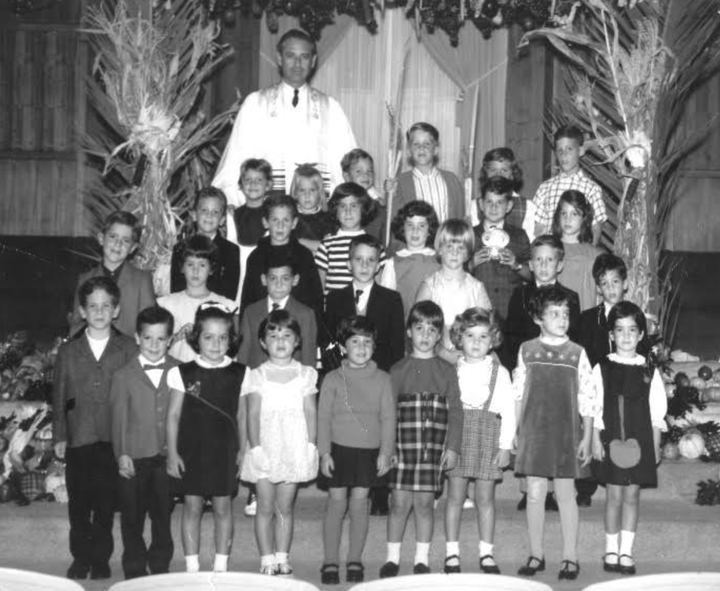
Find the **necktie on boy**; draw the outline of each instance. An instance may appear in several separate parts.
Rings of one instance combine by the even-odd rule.
[[[363,293],[363,290],[361,290],[357,289],[356,291],[355,289],[355,303],[356,305],[359,304],[360,299]]]
[[[275,303],[272,303],[272,310],[273,312],[279,309],[280,309],[280,304],[276,303],[278,302],[273,302]]]

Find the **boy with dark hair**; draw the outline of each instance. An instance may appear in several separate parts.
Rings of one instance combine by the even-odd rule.
[[[268,296],[267,287],[262,282],[262,275],[266,272],[268,259],[292,259],[295,273],[299,278],[297,284],[293,286],[291,292],[295,299],[313,309],[319,316],[323,312],[323,293],[319,275],[311,251],[305,247],[292,235],[292,230],[297,226],[298,214],[296,201],[288,195],[271,195],[266,198],[263,204],[263,225],[268,231],[268,235],[260,240],[256,249],[248,257],[241,301],[241,315],[249,305]]]
[[[268,359],[267,351],[261,346],[258,336],[261,322],[275,309],[286,309],[298,322],[302,339],[302,343],[293,356],[304,365],[315,367],[317,348],[317,322],[314,310],[295,299],[291,293],[300,280],[293,259],[280,253],[270,253],[265,261],[265,268],[261,277],[262,285],[267,289],[267,297],[250,304],[245,310],[240,325],[241,343],[237,360],[251,369],[258,367]]]
[[[475,243],[478,248],[473,257],[473,276],[482,282],[486,289],[495,309],[503,319],[507,316],[509,301],[514,289],[533,277],[527,264],[530,257],[530,243],[524,230],[506,223],[506,217],[513,208],[513,191],[514,183],[508,179],[496,176],[489,179],[481,188],[481,196],[477,201],[479,224],[473,228],[475,236]]]
[[[227,208],[227,201],[225,195],[221,190],[214,187],[207,187],[200,190],[196,195],[194,207],[189,215],[194,227],[194,232],[185,240],[179,243],[174,247],[171,261],[171,293],[183,291],[187,286],[183,268],[185,259],[183,255],[187,242],[195,236],[205,236],[216,246],[215,264],[212,273],[208,279],[208,287],[211,291],[236,302],[240,285],[240,274],[241,270],[240,251],[238,245],[223,237],[220,233],[220,227],[225,220]]]
[[[598,243],[601,236],[603,223],[607,220],[606,210],[600,186],[593,181],[581,170],[580,161],[585,152],[583,132],[574,125],[560,127],[554,134],[554,150],[560,170],[557,175],[544,182],[539,186],[533,199],[536,208],[536,236],[551,232],[554,213],[561,195],[567,190],[573,189],[582,192],[593,207],[594,217],[592,228],[594,245]]]
[[[102,248],[102,263],[80,275],[77,284],[78,288],[90,278],[102,276],[112,279],[120,289],[119,314],[114,320],[114,326],[122,333],[130,337],[134,336],[136,316],[140,310],[155,303],[152,273],[137,268],[128,261],[137,249],[142,231],[139,221],[132,213],[124,211],[115,211],[107,217],[102,229],[97,235],[97,239]],[[76,288],[73,305],[69,334],[75,335],[85,326],[81,315],[79,295]]]
[[[396,292],[383,287],[375,283],[375,277],[379,269],[382,247],[377,239],[367,234],[361,234],[352,238],[349,248],[349,258],[347,266],[352,276],[352,281],[342,289],[335,290],[328,292],[325,319],[326,332],[321,338],[324,344],[335,334],[342,319],[355,315],[366,316],[375,325],[377,333],[373,358],[379,368],[386,371],[404,356],[404,314],[401,296]]]
[[[557,282],[557,276],[562,268],[564,253],[562,241],[549,234],[537,237],[532,243],[529,267],[534,279],[528,283],[515,288],[510,299],[505,329],[505,341],[500,353],[501,360],[508,369],[514,369],[517,363],[517,354],[522,342],[538,337],[540,330],[532,314],[531,302],[538,288],[547,285],[554,285],[567,293],[570,313],[570,327],[568,333],[571,340],[577,341],[580,312],[578,294]]]
[[[74,560],[66,572],[69,579],[85,579],[89,573],[92,579],[108,579],[111,575],[109,562],[113,549],[112,528],[116,497],[117,465],[112,451],[109,400],[112,375],[136,354],[137,347],[131,338],[113,329],[112,323],[119,313],[120,292],[114,281],[106,276],[95,276],[83,282],[77,292],[78,314],[87,324],[87,328],[62,345],[58,351],[55,367],[53,394],[53,439],[56,456],[66,459],[66,483],[69,500],[68,507],[70,526],[70,551]]]
[[[364,229],[371,235],[383,242],[385,238],[384,234],[387,221],[387,211],[385,198],[374,185],[375,181],[374,160],[368,152],[360,148],[355,148],[342,157],[341,164],[344,182],[355,182],[364,188],[376,204],[375,213]]]
[[[113,376],[110,395],[112,434],[112,443],[120,474],[118,485],[121,515],[121,530],[124,548],[121,565],[126,579],[168,572],[173,553],[173,544],[171,532],[171,496],[166,464],[166,418],[170,392],[167,380],[169,370],[179,363],[166,354],[174,331],[174,316],[165,308],[154,306],[141,310],[136,323],[136,340],[139,346],[139,355],[135,356]],[[145,518],[149,513],[152,539],[148,548],[143,537]]]

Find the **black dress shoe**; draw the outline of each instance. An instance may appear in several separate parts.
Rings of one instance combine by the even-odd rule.
[[[90,571],[90,567],[89,564],[83,563],[76,560],[70,565],[65,576],[69,579],[74,579],[79,580],[87,578]]]
[[[590,495],[584,494],[577,494],[576,500],[578,507],[586,508],[592,506],[592,499]]]
[[[429,566],[425,564],[420,562],[421,563],[416,563],[413,568],[413,573],[417,575],[420,574],[429,574],[430,572]]]
[[[526,510],[527,502],[527,494],[524,493],[521,498],[517,505],[517,510],[520,511],[524,511]]]
[[[328,564],[323,564],[320,570],[321,574],[321,583],[324,585],[335,585],[340,583],[339,569],[339,565],[335,563],[326,563]]]
[[[609,552],[604,555],[603,560],[603,571],[610,573],[615,573],[619,572],[619,558],[617,553],[613,552]],[[614,557],[614,561],[611,562],[607,560],[610,557]]]
[[[501,574],[500,570],[494,559],[493,555],[487,554],[479,558],[479,566],[483,573],[488,574]]]
[[[379,576],[381,579],[384,578],[396,577],[399,572],[399,564],[391,561],[387,561],[381,568],[379,572]]]
[[[364,581],[364,565],[360,562],[354,561],[352,562],[348,562],[346,566],[346,581],[349,583],[358,583]]]
[[[632,575],[636,574],[636,568],[634,559],[629,555],[624,554],[619,556],[618,571],[619,573],[625,575]],[[630,564],[623,564],[623,558],[630,562]]]
[[[558,580],[573,580],[577,579],[580,571],[580,567],[578,562],[567,560],[562,560],[562,567],[558,574]]]
[[[558,512],[559,509],[555,498],[553,493],[547,493],[545,501],[545,510],[548,511]]]
[[[527,561],[526,565],[522,566],[518,571],[518,575],[525,576],[534,576],[537,572],[541,572],[545,570],[545,559],[543,558],[541,559],[534,556],[530,556]]]
[[[456,574],[461,573],[460,557],[456,554],[446,557],[444,565],[444,574]],[[457,561],[457,564],[449,564],[449,562],[454,562]]]
[[[91,565],[90,578],[94,580],[109,579],[111,576],[111,570],[109,564],[103,563],[104,564]]]

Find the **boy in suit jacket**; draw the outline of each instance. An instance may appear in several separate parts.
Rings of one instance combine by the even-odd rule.
[[[532,278],[528,263],[530,256],[530,242],[524,230],[510,225],[506,221],[506,217],[513,208],[513,181],[500,177],[492,177],[482,187],[481,196],[477,201],[480,223],[474,227],[475,243],[478,249],[474,254],[473,261],[474,266],[472,274],[483,283],[496,310],[504,320],[507,316],[509,303],[513,290]],[[491,240],[498,230],[506,233],[510,242],[503,248],[498,250],[485,245],[484,236]]]
[[[168,572],[174,549],[171,532],[171,496],[166,464],[166,417],[170,394],[167,378],[169,370],[179,363],[166,354],[173,334],[174,320],[170,312],[158,305],[142,310],[138,316],[136,338],[140,352],[115,373],[112,380],[110,398],[111,409],[112,443],[120,474],[118,486],[121,514],[121,530],[124,548],[121,565],[126,579]],[[146,513],[150,516],[152,541],[148,549],[143,536]]]
[[[120,292],[114,281],[106,276],[88,278],[78,289],[79,315],[87,324],[87,329],[59,347],[56,361],[53,394],[53,434],[55,453],[66,460],[66,484],[69,498],[68,509],[70,525],[70,551],[74,560],[66,572],[69,579],[85,579],[89,573],[92,579],[105,579],[111,577],[109,562],[113,549],[112,531],[118,468],[112,451],[109,400],[112,375],[135,355],[137,349],[133,340],[115,330],[111,324],[119,313]]]
[[[207,187],[199,191],[196,196],[195,205],[190,215],[195,231],[193,235],[201,235],[211,239],[217,248],[217,262],[207,284],[211,291],[238,303],[239,296],[241,267],[239,246],[223,237],[219,230],[226,217],[227,201],[224,192],[214,187]],[[188,236],[184,241],[180,242],[174,247],[171,262],[171,281],[170,292],[176,292],[183,291],[186,287],[186,281],[183,272],[183,253]]]
[[[379,368],[386,371],[404,356],[405,350],[404,315],[401,297],[397,292],[383,287],[375,283],[375,276],[379,270],[382,247],[377,239],[367,234],[363,234],[353,238],[350,244],[348,265],[354,280],[344,288],[328,292],[325,317],[325,332],[322,336],[323,344],[327,344],[335,338],[336,331],[342,319],[356,314],[365,316],[372,321],[378,331],[373,359]]]
[[[286,309],[298,322],[300,327],[302,342],[301,348],[295,351],[294,358],[304,365],[315,367],[317,348],[317,322],[315,312],[309,307],[295,299],[291,294],[292,289],[301,280],[291,257],[271,254],[265,261],[265,270],[260,279],[267,290],[267,296],[247,306],[241,320],[241,343],[237,358],[239,362],[251,369],[256,368],[268,359],[267,352],[261,347],[259,339],[259,328],[263,320],[275,309]]]
[[[114,321],[115,328],[129,337],[134,337],[135,327],[135,320],[139,311],[155,303],[152,274],[134,267],[127,259],[136,249],[140,240],[141,228],[138,219],[133,214],[123,211],[116,211],[109,215],[105,222],[102,231],[98,233],[97,238],[102,248],[102,263],[79,276],[74,300],[69,332],[71,336],[76,335],[84,326],[84,318],[80,313],[79,287],[91,278],[103,276],[111,278],[120,289],[119,314]]]
[[[515,288],[510,300],[505,328],[505,340],[499,352],[502,363],[509,369],[514,369],[517,364],[517,356],[521,344],[540,335],[540,329],[533,319],[530,303],[539,286],[554,285],[567,292],[570,311],[570,326],[568,334],[572,341],[577,342],[580,316],[579,297],[577,293],[562,285],[557,280],[557,275],[563,267],[564,248],[560,239],[550,235],[542,235],[535,239],[531,245],[531,255],[529,267],[533,275],[533,281]]]

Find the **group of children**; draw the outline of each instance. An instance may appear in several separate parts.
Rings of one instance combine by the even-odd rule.
[[[173,494],[183,496],[182,543],[187,571],[199,571],[200,522],[205,501],[211,500],[215,529],[214,571],[227,571],[233,536],[232,500],[241,481],[253,485],[257,500],[254,526],[263,574],[291,575],[290,551],[297,486],[314,479],[329,492],[323,530],[322,583],[340,582],[339,550],[345,514],[350,514],[346,581],[364,581],[362,556],[368,529],[370,491],[390,487],[387,557],[379,576],[392,577],[400,571],[400,548],[411,511],[417,536],[413,573],[428,573],[436,500],[446,487],[444,573],[460,573],[459,529],[470,483],[478,513],[480,570],[499,574],[494,555],[495,487],[515,453],[514,473],[524,478],[530,554],[518,573],[527,577],[545,569],[543,534],[546,503],[557,500],[564,541],[559,579],[577,578],[578,503],[600,482],[607,487],[605,571],[634,574],[632,551],[640,486],[653,486],[666,401],[659,375],[644,361],[646,321],[638,307],[624,300],[628,274],[622,260],[595,247],[605,216],[599,189],[579,169],[583,135],[573,128],[558,129],[554,141],[561,173],[541,185],[533,201],[518,196],[523,174],[508,147],[486,153],[474,227],[449,172],[437,168],[438,134],[433,126],[420,122],[407,132],[413,169],[386,185],[388,202],[375,190],[372,157],[358,148],[342,159],[345,180],[326,201],[319,172],[308,164],[298,167],[290,196],[270,193],[272,168],[264,160],[247,160],[239,173],[246,204],[230,212],[223,192],[209,187],[199,192],[191,215],[192,229],[172,255],[172,294],[154,300],[150,276],[128,262],[141,232],[135,216],[121,211],[110,216],[99,237],[104,262],[79,280],[70,340],[58,352],[54,406],[56,452],[67,459],[71,555],[70,578],[108,578],[114,503],[120,501],[125,578],[167,572],[173,551],[170,521]],[[640,460],[631,466],[615,460],[616,440],[639,440]],[[147,514],[153,523],[150,546],[142,538]],[[225,224],[237,243],[221,236]]]

